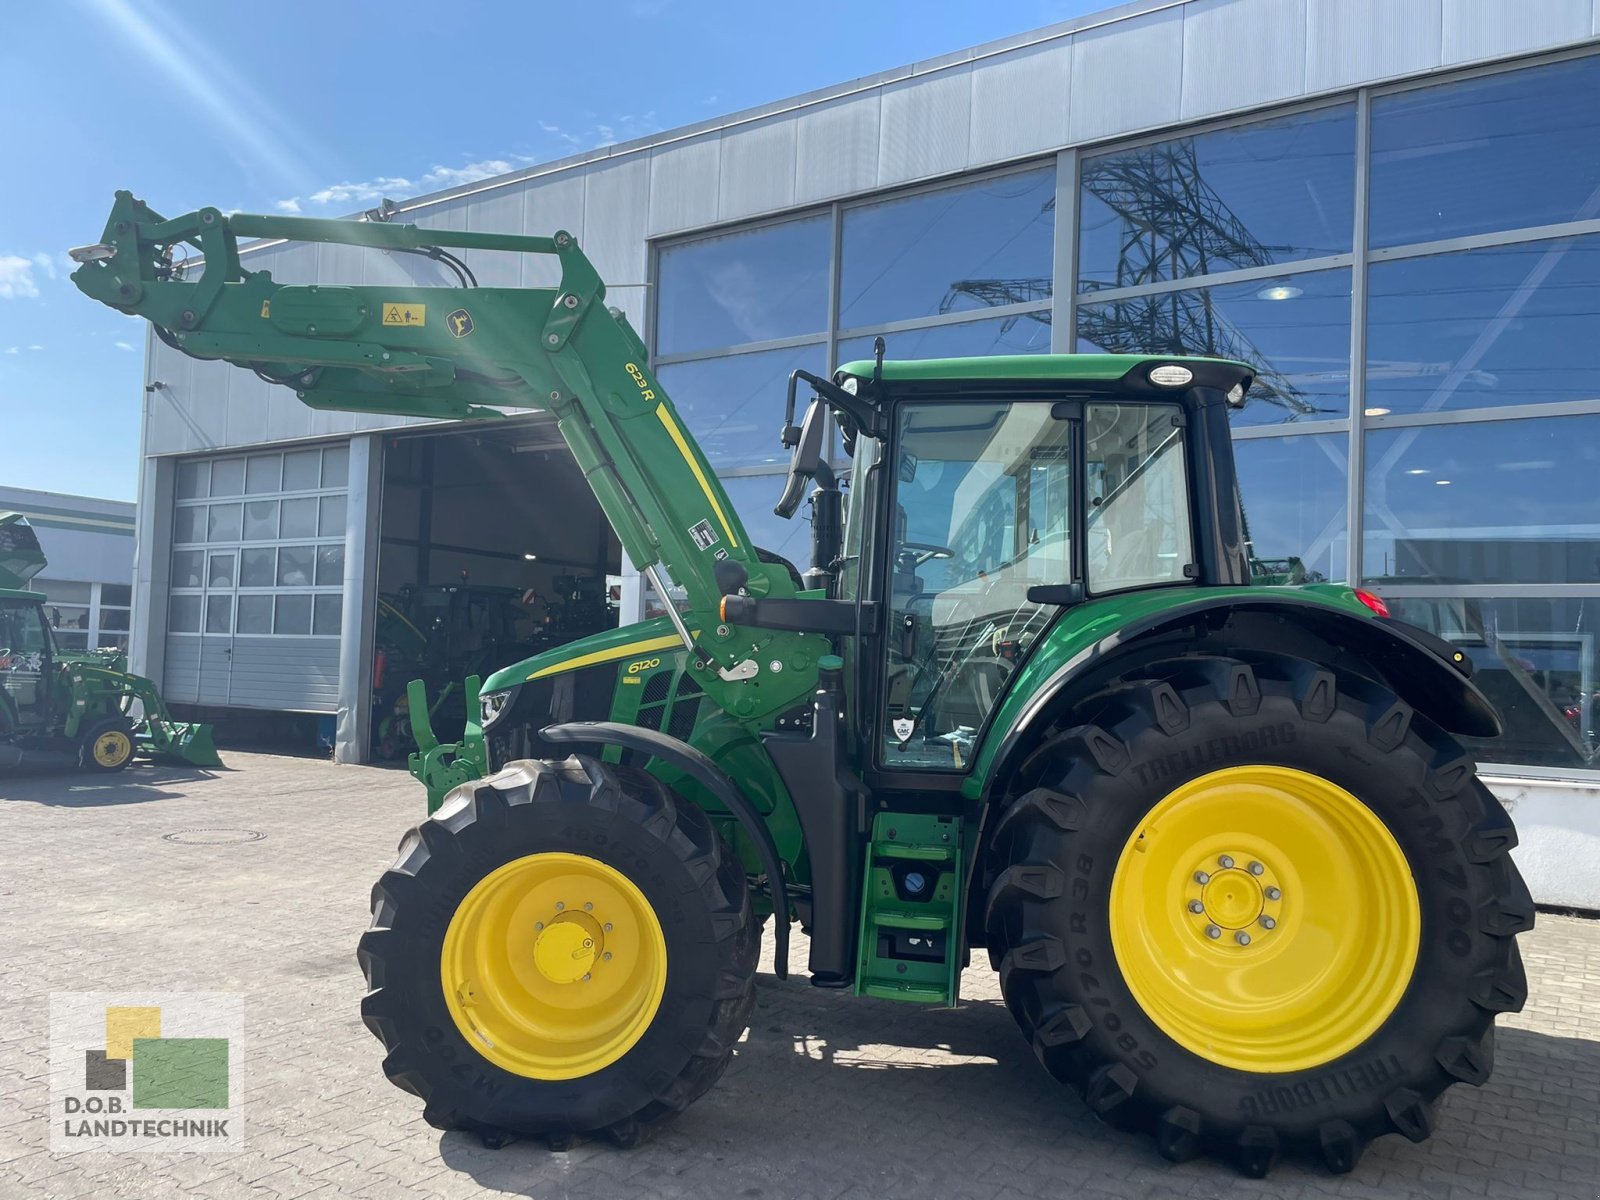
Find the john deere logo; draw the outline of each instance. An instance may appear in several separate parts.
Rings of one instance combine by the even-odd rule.
[[[240,1093],[242,998],[231,994],[175,994],[137,997],[138,1003],[119,1003],[122,998],[103,994],[54,994],[51,999],[51,1143],[55,1150],[236,1150],[242,1140],[241,1117],[234,1106]]]
[[[447,327],[452,335],[457,338],[465,337],[473,331],[474,325],[471,315],[463,308],[459,308],[446,315]]]

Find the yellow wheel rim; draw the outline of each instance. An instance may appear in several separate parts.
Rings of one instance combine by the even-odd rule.
[[[118,730],[112,730],[101,734],[95,740],[91,748],[92,757],[99,766],[108,768],[120,765],[131,754],[132,744],[128,734]]]
[[[640,888],[615,868],[586,856],[553,852],[530,855],[505,864],[477,883],[459,905],[445,934],[441,957],[441,979],[447,1006],[460,1032],[488,1060],[510,1072],[535,1079],[560,1080],[589,1075],[621,1059],[643,1036],[659,1008],[666,982],[666,944],[659,920]]]
[[[1178,787],[1151,810],[1120,852],[1110,891],[1110,931],[1117,962],[1138,1004],[1170,1038],[1208,1061],[1250,1072],[1277,1073],[1312,1068],[1363,1044],[1391,1014],[1409,985],[1418,953],[1421,919],[1415,885],[1405,855],[1384,823],[1357,797],[1325,779],[1293,769],[1263,765],[1225,768]]]

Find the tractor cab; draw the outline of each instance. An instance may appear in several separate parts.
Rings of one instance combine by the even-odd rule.
[[[846,364],[818,391],[795,442],[790,479],[778,512],[792,511],[808,478],[817,486],[813,578],[835,599],[882,611],[861,623],[882,633],[845,648],[861,657],[854,719],[885,786],[907,771],[907,786],[927,787],[926,772],[956,777],[967,770],[1002,696],[1047,629],[1066,608],[1123,592],[1248,583],[1225,416],[1251,382],[1244,365],[1186,359],[1182,365],[1129,356],[1119,373],[1099,356],[1031,356],[1012,358]],[[843,484],[813,455],[825,409],[835,414],[852,462]],[[841,491],[838,544],[828,544],[830,490]],[[1224,498],[1212,511],[1197,503],[1197,495]]]
[[[17,732],[50,724],[54,707],[52,703],[56,653],[44,609],[44,595],[25,589],[30,580],[47,564],[35,533],[21,513],[0,513],[0,733],[8,726]]]

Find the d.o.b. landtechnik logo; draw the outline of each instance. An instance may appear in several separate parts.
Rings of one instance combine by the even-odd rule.
[[[212,1151],[241,1149],[244,1133],[238,1102],[242,1094],[243,1001],[240,995],[224,993],[112,994],[106,993],[56,993],[51,996],[51,1146],[54,1151]]]

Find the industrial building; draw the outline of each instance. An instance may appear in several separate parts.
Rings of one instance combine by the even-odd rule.
[[[135,539],[135,507],[134,503],[12,487],[0,486],[0,512],[18,512],[29,518],[48,563],[29,583],[29,589],[48,596],[47,616],[57,647],[70,653],[105,648],[129,650]]]
[[[762,546],[802,561],[807,527],[770,516],[786,456],[777,439],[786,376],[866,356],[880,334],[895,358],[1104,349],[1224,355],[1255,363],[1260,377],[1234,428],[1252,549],[1265,575],[1367,582],[1406,617],[1466,648],[1508,725],[1505,738],[1477,747],[1487,779],[1517,809],[1523,867],[1540,901],[1600,908],[1600,658],[1595,629],[1600,597],[1600,399],[1588,358],[1600,340],[1600,2],[1573,0],[1518,6],[1458,0],[1143,0],[1108,12],[399,205],[391,219],[456,230],[575,234],[654,353],[654,365]],[[339,758],[362,761],[379,741],[387,707],[386,621],[490,596],[459,628],[493,648],[639,614],[648,601],[546,416],[467,426],[315,411],[239,369],[195,362],[151,340],[143,427],[133,661],[179,705],[337,714]],[[299,283],[456,282],[431,260],[351,248],[264,244],[245,263]],[[484,286],[550,285],[550,264],[469,251],[464,256]],[[535,627],[520,630],[498,597],[517,598]]]

